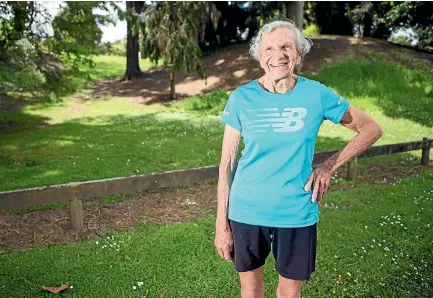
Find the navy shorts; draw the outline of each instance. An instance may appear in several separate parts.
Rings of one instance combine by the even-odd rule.
[[[267,257],[272,249],[276,262],[275,267],[278,273],[285,278],[296,280],[309,280],[312,272],[315,271],[316,250],[317,244],[317,231],[316,224],[310,226],[298,228],[274,228],[251,225],[237,222],[231,220],[229,221],[233,236],[234,246],[232,253],[236,270],[239,272],[244,272],[256,269],[264,265]]]

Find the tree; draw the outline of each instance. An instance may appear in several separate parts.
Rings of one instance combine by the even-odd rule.
[[[324,1],[322,2],[315,2],[313,8],[314,17],[320,30],[321,35],[322,34],[353,35],[352,28],[353,26],[351,21],[347,15],[347,2],[332,2]]]
[[[141,72],[139,65],[139,17],[144,7],[144,2],[138,1],[127,1],[126,3],[127,11],[126,15],[127,23],[127,59],[126,70],[124,75],[124,79],[130,80],[139,76]]]
[[[143,43],[143,55],[151,59],[156,64],[161,57],[166,65],[170,67],[170,99],[175,99],[175,73],[182,70],[190,73],[194,72],[204,77],[204,69],[201,62],[202,54],[198,44],[200,29],[200,19],[201,5],[205,5],[205,3],[195,2],[156,2],[146,8],[144,12],[142,27]]]
[[[411,29],[416,33],[415,39],[418,39],[419,44],[422,46],[433,46],[433,17],[432,13],[433,9],[433,1],[417,1],[415,2],[399,2],[390,9],[386,16],[385,22],[389,27]]]
[[[287,1],[285,7],[286,11],[286,17],[289,19],[293,20],[297,27],[301,30],[303,29],[304,15],[304,1]]]
[[[47,9],[42,6],[40,2],[28,1],[21,1],[17,2],[7,1],[0,3],[0,10],[2,14],[0,21],[0,93],[5,93],[12,90],[19,90],[34,91],[43,86],[45,90],[49,90],[54,80],[60,79],[61,68],[55,69],[48,67],[49,63],[59,65],[67,58],[75,70],[79,70],[79,65],[83,63],[91,63],[90,55],[96,53],[97,45],[103,35],[97,24],[105,24],[109,22],[114,22],[110,14],[96,13],[96,10],[108,12],[108,5],[105,1],[82,2],[70,1],[61,4],[59,13],[53,19]],[[53,28],[53,35],[50,35],[47,29],[50,23]],[[109,2],[110,7],[118,9],[116,2]]]

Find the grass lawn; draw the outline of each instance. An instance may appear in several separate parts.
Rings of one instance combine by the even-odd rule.
[[[40,291],[40,285],[54,285],[69,282],[73,287],[60,297],[148,297],[239,297],[239,283],[232,265],[219,259],[213,246],[214,228],[214,216],[186,223],[160,226],[145,224],[127,232],[110,234],[81,244],[40,246],[26,252],[0,250],[0,297],[55,297]],[[390,298],[417,297],[433,297],[433,273],[432,269],[433,237],[431,224],[433,219],[433,169],[425,171],[421,177],[404,180],[394,185],[378,186],[365,185],[349,191],[337,191],[328,193],[325,206],[321,206],[318,236],[318,254],[316,271],[313,275],[312,280],[305,285],[302,297],[308,298],[339,297],[384,297]],[[266,297],[275,297],[276,276],[271,256],[265,268]],[[143,286],[137,286],[136,282],[144,282]]]
[[[226,91],[218,90],[204,96],[182,100],[172,104],[143,106],[131,103],[122,98],[111,97],[97,100],[91,100],[79,105],[67,100],[54,105],[44,105],[29,106],[18,112],[5,114],[8,119],[20,126],[15,130],[3,133],[0,145],[0,177],[0,190],[7,190],[71,182],[148,173],[219,164],[223,126],[217,119],[228,97]],[[384,135],[376,145],[420,140],[424,137],[433,138],[433,76],[429,72],[405,68],[398,64],[386,62],[378,56],[371,60],[353,59],[327,64],[320,73],[304,75],[316,79],[333,88],[353,104],[365,110],[383,127]],[[356,134],[338,125],[325,121],[320,131],[315,152],[341,148]],[[106,75],[118,75],[122,64],[117,57],[98,57],[96,70],[92,71],[96,79]],[[361,164],[370,161],[361,159]],[[415,152],[415,156],[420,156],[420,152]]]

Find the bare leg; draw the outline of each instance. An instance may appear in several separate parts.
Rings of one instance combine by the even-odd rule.
[[[264,298],[264,293],[263,270],[263,266],[254,270],[245,272],[239,272],[241,287],[241,298]]]
[[[277,298],[301,298],[301,293],[302,281],[290,279],[285,278],[280,275],[279,276],[279,281],[277,291]]]

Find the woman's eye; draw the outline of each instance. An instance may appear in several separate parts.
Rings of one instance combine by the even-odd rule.
[[[287,45],[283,46],[283,49],[287,50],[288,49],[292,49],[292,46],[290,45]]]
[[[272,50],[270,49],[272,48],[268,47],[264,49],[266,50],[264,51],[267,51]]]

